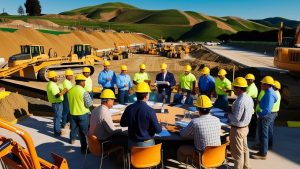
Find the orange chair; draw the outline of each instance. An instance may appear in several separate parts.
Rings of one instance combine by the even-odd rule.
[[[229,142],[227,142],[219,146],[210,146],[206,147],[204,151],[202,152],[195,150],[193,157],[192,165],[195,167],[194,163],[198,165],[200,169],[203,167],[204,168],[215,168],[224,165],[225,163],[227,168],[228,168],[227,159],[227,153],[226,148],[229,144]]]
[[[129,165],[129,169],[131,165],[136,168],[150,168],[156,166],[156,167],[161,163],[163,169],[163,152],[161,148],[162,144],[162,143],[152,146],[144,147],[132,147],[130,151],[131,151],[129,155],[128,154]]]
[[[103,158],[107,157],[110,153],[118,151],[122,151],[123,157],[123,161],[124,167],[123,165],[124,169],[126,164],[125,165],[126,160],[125,159],[124,148],[121,146],[114,146],[113,148],[106,150],[105,151],[104,146],[105,144],[110,142],[109,140],[100,143],[100,142],[96,136],[94,135],[90,135],[87,137],[88,143],[88,148],[92,154],[96,156],[100,156],[100,169],[102,168]]]

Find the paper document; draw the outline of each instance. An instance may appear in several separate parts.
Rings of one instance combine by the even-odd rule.
[[[116,104],[115,106],[114,104],[112,108],[115,109],[122,109],[126,107],[125,105],[120,104]]]
[[[121,113],[121,111],[117,109],[112,109],[114,108],[108,110],[110,111],[112,115],[116,114]]]
[[[189,122],[181,121],[176,121],[175,124],[176,126],[185,127],[189,124]]]

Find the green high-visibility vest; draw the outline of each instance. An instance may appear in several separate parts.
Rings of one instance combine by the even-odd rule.
[[[69,106],[70,110],[70,114],[76,116],[83,115],[89,112],[91,111],[89,109],[85,107],[84,103],[84,99],[83,97],[85,92],[86,92],[84,88],[82,86],[78,85],[76,85],[69,90],[67,95],[68,95]]]
[[[274,104],[272,108],[272,112],[278,112],[280,108],[281,95],[279,91],[277,90],[274,92],[276,93],[278,98],[276,102]]]
[[[258,104],[256,105],[255,112],[257,113],[262,112],[262,110],[259,105],[259,103],[263,97],[265,93],[264,89],[263,91],[262,89],[259,94],[257,100],[258,98]]]
[[[52,81],[49,81],[47,84],[46,90],[47,92],[48,101],[51,103],[59,103],[63,101],[63,96],[61,96],[57,98],[56,97],[57,94],[60,93],[60,90],[58,85],[56,85],[58,84]]]
[[[84,89],[88,92],[90,92],[88,93],[92,92],[92,80],[89,76],[87,79],[86,77],[85,85]]]

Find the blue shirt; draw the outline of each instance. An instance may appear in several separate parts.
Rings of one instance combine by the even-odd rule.
[[[115,81],[116,83],[116,76],[114,72],[110,70],[106,71],[102,70],[99,75],[98,78],[98,84],[102,85],[102,87],[106,88],[110,88],[114,87]],[[111,80],[109,81],[107,81],[107,78],[111,78]]]
[[[140,142],[148,140],[153,138],[155,134],[155,133],[159,133],[163,130],[158,122],[156,115],[155,110],[148,106],[146,102],[142,101],[136,101],[136,102],[128,106],[125,110],[121,118],[120,124],[123,128],[128,126],[128,135],[129,139],[136,142]]]
[[[118,89],[121,90],[130,90],[128,89],[132,88],[133,85],[130,77],[128,74],[124,74],[120,73],[117,77],[116,80],[116,84]],[[125,83],[127,86],[128,87],[124,87]]]
[[[266,115],[271,113],[272,111],[273,106],[276,101],[277,101],[278,97],[276,93],[275,92],[271,86],[269,89],[265,90],[265,94],[264,95],[259,103],[259,105],[262,110],[262,112],[257,114],[260,115],[258,116],[262,117]]]
[[[209,92],[214,91],[215,87],[215,82],[214,78],[210,75],[207,76],[203,75],[201,76],[200,76],[198,81],[199,91],[202,92]]]

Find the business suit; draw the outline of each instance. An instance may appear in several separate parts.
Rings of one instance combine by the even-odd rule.
[[[170,84],[159,84],[157,85],[158,91],[158,101],[162,103],[165,98],[165,103],[170,103],[170,99],[172,88],[172,87],[176,85],[176,82],[173,73],[167,72],[165,73],[167,74],[161,73],[157,74],[156,77],[156,81],[166,81]]]

